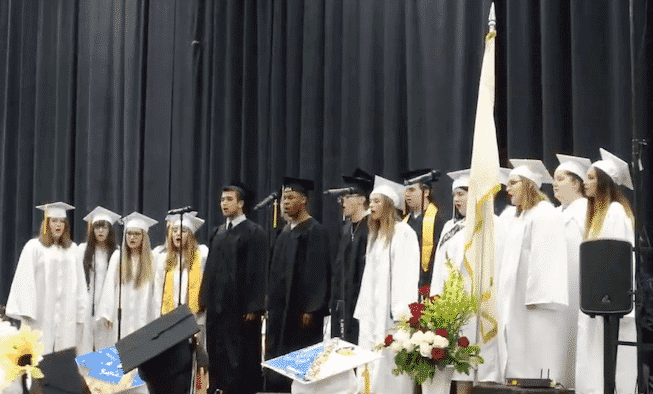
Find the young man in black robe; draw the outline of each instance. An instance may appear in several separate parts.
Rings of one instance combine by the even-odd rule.
[[[324,316],[328,314],[328,306],[330,294],[330,263],[328,230],[308,213],[309,199],[308,192],[313,189],[313,181],[308,180],[284,177],[282,193],[282,208],[288,222],[276,240],[270,265],[268,284],[268,318],[266,335],[268,344],[266,359],[271,359],[322,341]],[[272,372],[268,377],[267,391],[289,392],[291,381],[278,374]]]
[[[222,189],[220,206],[226,222],[220,226],[212,241],[207,259],[200,292],[200,310],[206,310],[207,351],[209,355],[209,394],[219,388],[224,393],[255,393],[262,388],[261,355],[261,318],[264,312],[265,292],[265,278],[267,262],[267,242],[264,230],[257,224],[246,218],[245,214],[251,201],[252,193],[241,183],[235,182]]]
[[[333,265],[331,284],[331,298],[330,302],[331,318],[331,336],[340,338],[357,345],[359,331],[358,320],[353,318],[354,309],[357,301],[365,265],[365,260],[368,230],[367,219],[368,198],[373,186],[374,180],[373,176],[357,168],[351,176],[342,175],[345,185],[350,187],[351,191],[341,196],[341,202],[345,219],[340,238],[337,255]]]
[[[409,181],[415,178],[429,173],[433,174],[433,170],[428,169],[410,171],[403,174],[404,181],[407,186],[405,193],[405,199],[407,210],[407,214],[404,219],[417,234],[420,247],[421,260],[420,269],[420,274],[418,288],[426,285],[430,285],[432,276],[433,263],[435,251],[443,223],[438,209],[433,202],[432,191],[432,184],[438,179],[432,175],[429,180],[414,183]]]

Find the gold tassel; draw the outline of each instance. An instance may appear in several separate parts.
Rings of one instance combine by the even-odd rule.
[[[45,235],[47,231],[47,225],[48,219],[47,214],[44,214],[44,219],[42,223],[41,230],[43,235]]]
[[[278,225],[277,224],[278,217],[277,214],[279,207],[278,199],[276,199],[274,200],[273,219],[273,228],[276,229],[277,229]]]
[[[365,369],[363,373],[365,384],[365,394],[371,394],[370,376],[369,371],[369,366],[367,363],[365,366]]]

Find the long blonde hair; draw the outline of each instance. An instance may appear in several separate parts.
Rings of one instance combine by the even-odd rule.
[[[535,182],[529,179],[519,175],[520,180],[522,181],[524,197],[524,201],[521,205],[521,208],[516,206],[516,216],[520,215],[522,211],[527,211],[531,209],[536,206],[539,202],[544,201],[549,201],[549,199],[537,186]]]
[[[136,274],[132,273],[132,267],[131,260],[133,256],[130,248],[126,246],[126,242],[123,242],[122,249],[122,283],[129,283],[134,279],[136,288],[140,287],[142,284],[147,283],[153,278],[153,255],[151,249],[149,236],[147,232],[141,229],[138,230],[142,232],[142,241],[139,252],[140,258]]]
[[[196,235],[192,231],[188,231],[187,236],[187,241],[186,246],[182,243],[181,245],[183,257],[182,261],[185,259],[183,263],[183,269],[189,269],[195,253],[199,253]],[[175,268],[179,261],[179,254],[180,250],[176,247],[172,238],[174,226],[172,226],[166,238],[167,252],[165,268],[166,272]],[[182,242],[183,242],[183,231],[182,233]]]
[[[584,240],[593,239],[598,238],[603,226],[604,221],[609,207],[612,202],[617,202],[621,204],[633,224],[634,222],[634,217],[628,201],[624,194],[608,175],[600,169],[594,167],[596,171],[597,184],[596,185],[596,193],[594,197],[588,197],[587,211],[585,227],[585,231],[583,236]]]
[[[379,194],[383,202],[382,205],[381,217],[377,220],[372,219],[368,220],[368,226],[369,232],[368,239],[368,243],[371,244],[375,242],[379,236],[384,240],[385,246],[389,245],[394,234],[395,225],[400,219],[398,212],[394,205],[393,201],[385,195]]]
[[[67,219],[64,220],[64,230],[62,234],[59,238],[55,240],[50,227],[50,218],[44,218],[42,222],[40,227],[42,230],[39,235],[39,240],[43,245],[47,247],[51,246],[56,243],[56,244],[65,248],[68,248],[72,243],[70,231],[70,227],[69,223]]]

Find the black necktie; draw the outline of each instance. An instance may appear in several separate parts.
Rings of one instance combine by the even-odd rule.
[[[227,226],[227,230],[231,230],[233,228],[233,224],[234,223],[230,222],[229,223]]]

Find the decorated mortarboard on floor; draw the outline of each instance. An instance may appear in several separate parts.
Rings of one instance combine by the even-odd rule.
[[[538,189],[542,186],[543,183],[553,183],[553,179],[541,160],[529,159],[510,159],[510,163],[513,165],[514,169],[511,171],[510,176],[517,175],[524,177],[532,181],[537,185]]]
[[[123,219],[124,227],[125,229],[130,228],[138,228],[144,231],[148,231],[150,227],[158,223],[159,222],[138,212],[133,212],[127,216]]]
[[[181,214],[166,215],[166,220],[169,224],[173,226],[178,225],[181,223],[184,227],[188,228],[191,232],[196,233],[199,228],[206,222],[202,219],[196,216],[197,212],[195,211]]]
[[[402,173],[401,176],[404,180],[404,184],[407,185],[418,183],[425,184],[429,186],[433,185],[433,183],[437,181],[440,174],[439,171],[430,169],[420,169],[416,170],[412,170]],[[417,177],[419,177],[430,174],[431,176],[426,178],[425,180],[421,180],[417,182],[413,181]]]
[[[66,211],[74,209],[74,206],[63,202],[57,202],[53,203],[49,203],[41,205],[35,207],[44,211],[45,217],[50,218],[58,218],[65,219],[67,216]]]
[[[122,216],[101,206],[97,206],[82,219],[89,223],[94,223],[100,221],[106,221],[112,224]]]
[[[357,385],[352,369],[381,358],[380,353],[369,351],[338,338],[334,338],[263,362],[263,366],[292,379],[292,393],[300,394],[309,393],[348,393]]]
[[[583,180],[587,180],[587,171],[591,165],[591,161],[586,158],[575,156],[560,154],[555,154],[561,164],[556,168],[556,171],[559,170],[567,171],[577,175]]]
[[[85,354],[77,357],[76,360],[88,385],[92,392],[113,393],[117,393],[132,387],[137,387],[145,384],[134,371],[127,374],[123,374],[122,365],[117,350],[114,345],[109,347]]]
[[[374,182],[374,188],[370,194],[380,194],[384,195],[392,200],[395,208],[399,209],[403,209],[404,205],[404,194],[406,187],[400,184],[389,180],[380,176],[376,175]]]
[[[590,165],[597,168],[598,168],[604,172],[617,184],[628,188],[632,190],[633,186],[630,174],[628,163],[613,154],[602,148],[600,148],[601,157],[602,159]]]
[[[452,187],[452,191],[458,188],[469,187],[470,174],[471,170],[470,169],[461,170],[446,173],[453,180]]]
[[[342,175],[342,178],[345,183],[354,187],[358,193],[362,193],[368,195],[372,191],[374,183],[374,177],[357,167],[351,176],[347,175]]]
[[[314,183],[312,180],[304,179],[289,177],[284,177],[283,181],[282,190],[285,191],[296,191],[306,195],[314,189]]]

